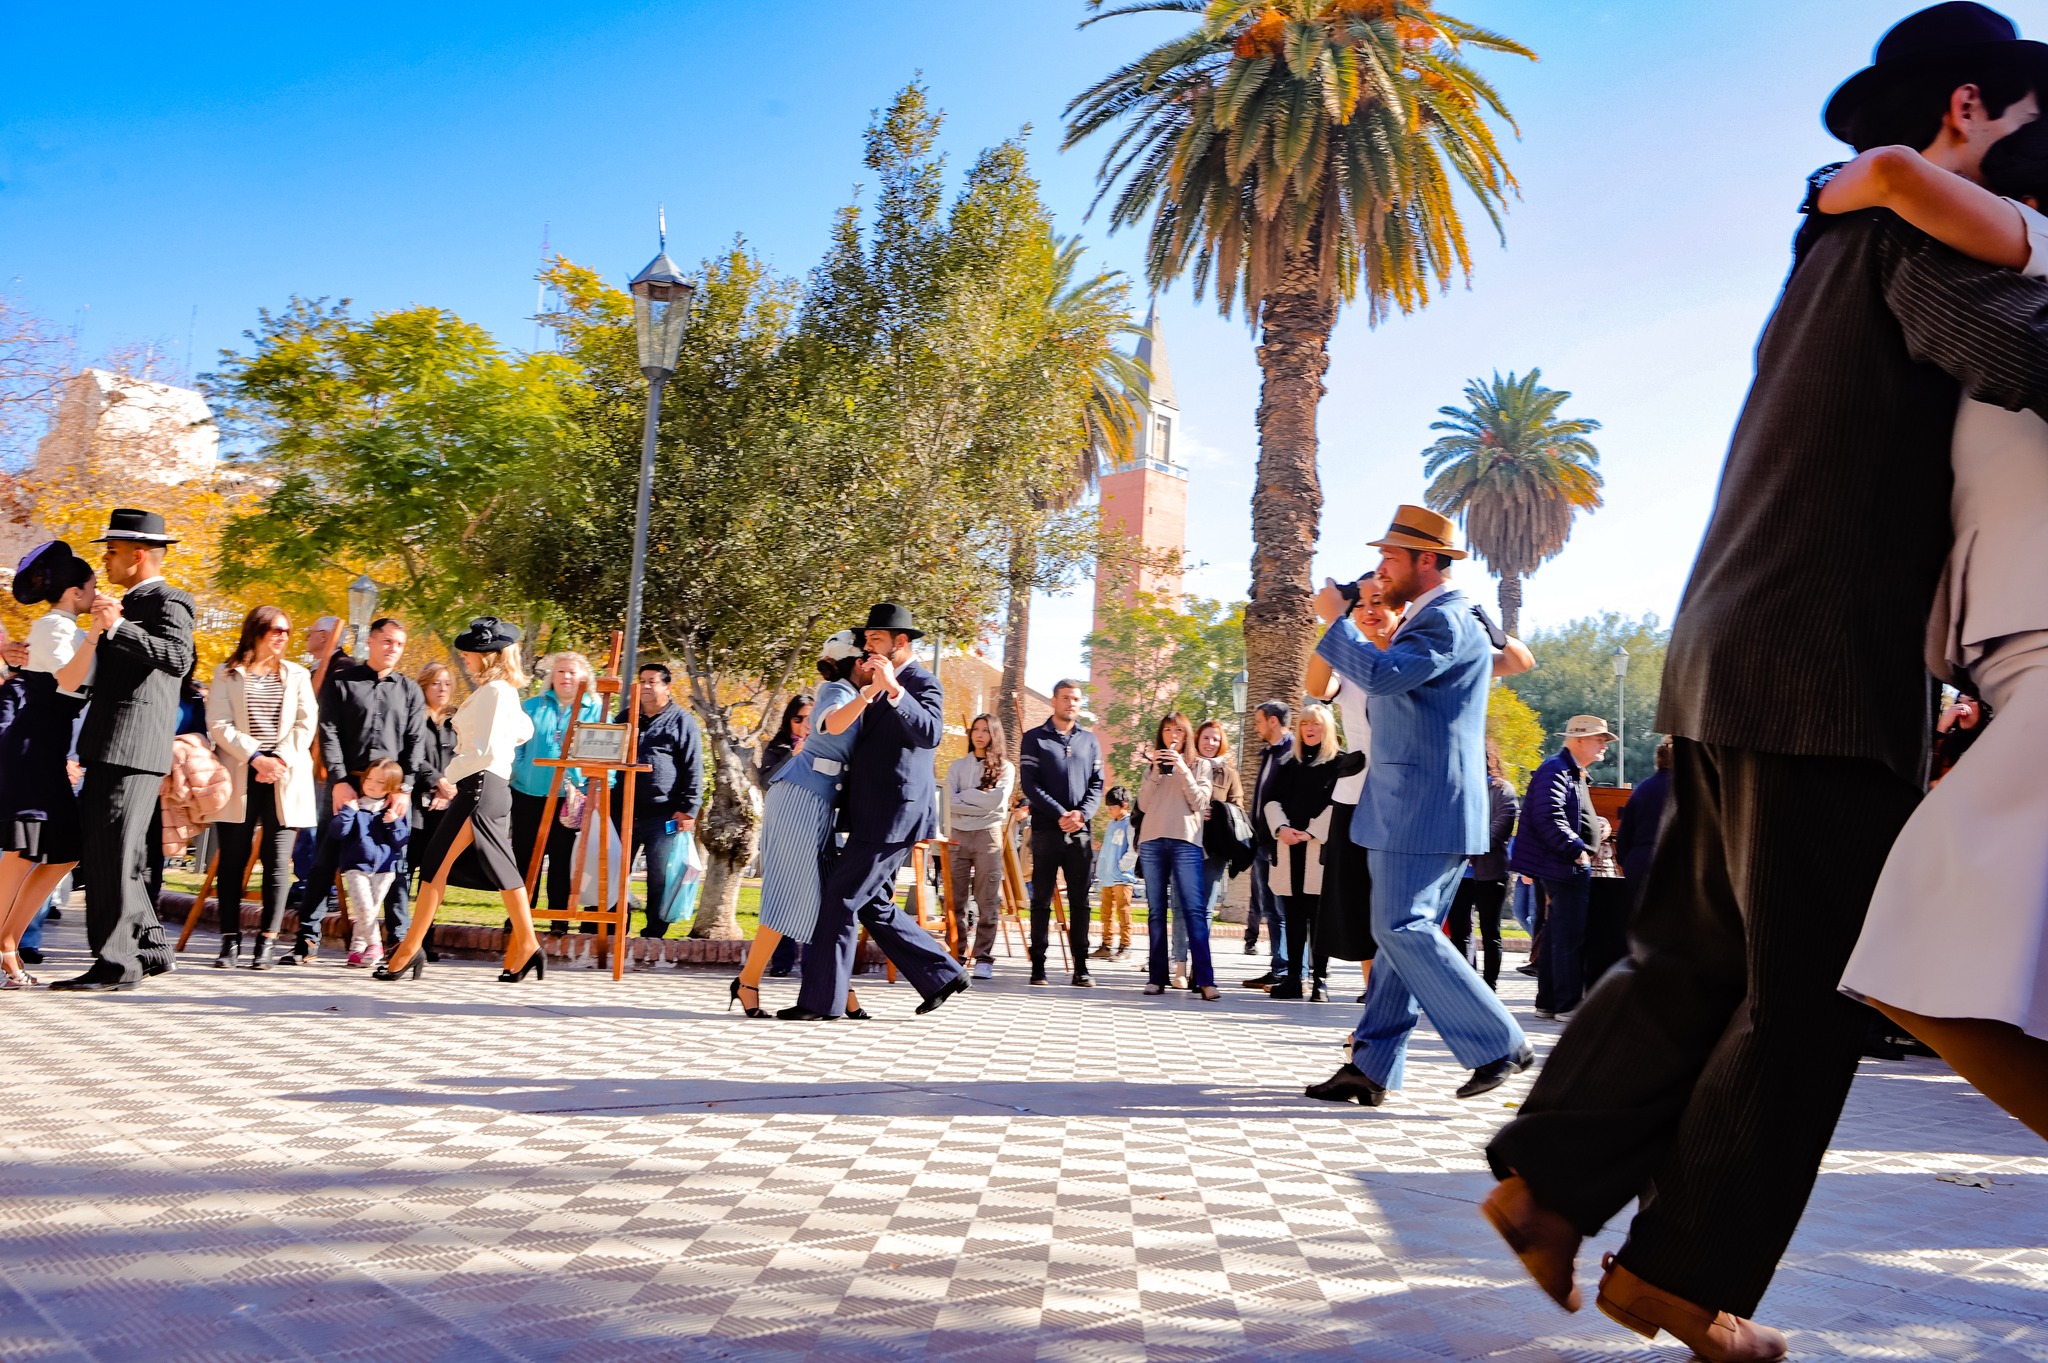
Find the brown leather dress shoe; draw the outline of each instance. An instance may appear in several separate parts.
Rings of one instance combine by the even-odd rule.
[[[1574,1280],[1575,1257],[1583,1238],[1566,1218],[1538,1203],[1526,1182],[1520,1176],[1512,1176],[1498,1184],[1481,1205],[1481,1211],[1516,1254],[1536,1284],[1566,1311],[1577,1312],[1582,1306],[1582,1296]]]
[[[1782,1333],[1725,1311],[1712,1311],[1648,1284],[1608,1256],[1603,1257],[1604,1273],[1596,1304],[1610,1318],[1650,1339],[1662,1328],[1708,1363],[1774,1363],[1787,1354],[1787,1341]]]

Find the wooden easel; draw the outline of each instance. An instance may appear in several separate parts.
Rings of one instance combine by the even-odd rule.
[[[216,849],[185,921],[173,952],[183,952],[200,916],[209,891],[214,887],[219,865],[219,853]],[[245,867],[241,889],[232,906],[233,922],[231,927],[227,918],[231,907],[224,902],[220,907],[218,915],[222,933],[235,932],[239,935],[241,906],[251,882],[258,858],[253,847]]]
[[[583,836],[579,837],[571,878],[573,898],[580,902],[586,859],[594,846],[597,858],[596,877],[601,901],[610,895],[609,832],[601,823],[593,827],[591,820],[609,819],[607,782],[611,773],[620,773],[620,859],[628,864],[617,867],[618,887],[616,902],[587,909],[576,901],[567,912],[549,912],[548,917],[558,921],[599,923],[598,946],[606,942],[604,927],[613,929],[608,948],[614,981],[622,979],[630,908],[628,877],[636,775],[652,768],[637,763],[638,687],[632,686],[627,704],[623,754],[619,761],[573,757],[583,700],[589,683],[579,683],[563,738],[562,757],[537,759],[533,765],[555,769],[544,809],[540,835],[531,856],[525,882],[530,907],[534,905],[547,844],[567,772],[573,768],[584,776],[586,797]],[[596,679],[593,690],[605,700],[601,709],[608,714],[622,686],[618,674],[623,646],[623,633],[614,631],[605,675]]]
[[[1017,954],[1010,944],[1010,930],[1014,923],[1028,957],[1029,939],[1028,912],[1030,907],[1013,834],[1016,824],[1030,820],[1029,807],[1019,807],[1011,812],[1003,826],[1001,841],[1003,869],[999,911],[1006,955]],[[1056,883],[1050,905],[1064,972],[1071,969],[1067,944],[1068,921]]]
[[[945,938],[948,948],[957,960],[961,959],[962,944],[955,942],[954,898],[951,875],[951,841],[940,836],[914,843],[909,863],[913,879],[909,894],[909,907],[919,927]],[[935,863],[940,877],[943,922],[934,924],[928,915],[931,908],[928,869]],[[885,961],[885,979],[893,983],[896,977],[895,964]]]

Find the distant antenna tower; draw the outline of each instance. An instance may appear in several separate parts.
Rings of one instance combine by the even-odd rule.
[[[535,328],[533,350],[537,352],[542,349],[544,324],[543,319],[550,310],[548,303],[549,285],[544,281],[537,281]],[[542,271],[546,269],[550,252],[551,221],[544,221],[543,236],[540,246],[540,258]]]

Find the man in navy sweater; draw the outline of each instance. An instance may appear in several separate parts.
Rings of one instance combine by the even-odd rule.
[[[1052,714],[1045,723],[1024,732],[1020,750],[1020,786],[1031,807],[1031,984],[1046,985],[1045,964],[1056,875],[1065,878],[1069,909],[1069,947],[1073,964],[1072,985],[1092,986],[1087,967],[1090,917],[1089,897],[1092,869],[1090,822],[1099,808],[1105,782],[1099,741],[1076,722],[1082,702],[1082,683],[1070,679],[1057,682],[1051,696]]]
[[[1603,760],[1608,744],[1616,739],[1600,717],[1580,714],[1567,721],[1564,746],[1541,764],[1531,776],[1521,821],[1510,852],[1510,870],[1537,880],[1547,904],[1537,944],[1537,1016],[1546,1019],[1571,1014],[1584,994],[1583,947],[1590,900],[1591,866],[1597,854],[1598,834],[1588,786],[1587,769]]]

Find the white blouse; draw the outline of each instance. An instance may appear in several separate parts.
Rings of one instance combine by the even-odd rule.
[[[456,741],[454,754],[443,775],[452,784],[483,770],[509,781],[516,749],[534,735],[532,720],[522,708],[517,691],[506,681],[496,680],[477,688],[456,712],[452,722]]]
[[[1370,752],[1370,726],[1367,711],[1367,696],[1364,689],[1348,678],[1340,676],[1338,688],[1333,699],[1342,723],[1345,752]],[[1355,807],[1360,802],[1367,775],[1362,768],[1357,774],[1342,778],[1337,782],[1332,795],[1333,803]]]
[[[77,627],[75,613],[52,607],[48,612],[33,622],[28,632],[29,659],[27,670],[54,674],[73,658],[87,631]]]

